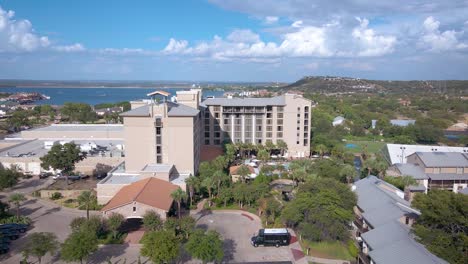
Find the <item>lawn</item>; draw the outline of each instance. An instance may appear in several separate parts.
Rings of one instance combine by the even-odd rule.
[[[332,259],[351,260],[355,259],[350,253],[346,244],[337,241],[335,242],[311,242],[304,240],[301,243],[303,247],[305,253],[307,248],[310,248],[310,255],[321,258]]]
[[[372,141],[354,141],[350,140],[345,143],[345,146],[352,146],[350,147],[346,147],[346,150],[350,151],[352,153],[360,153],[365,149],[367,148],[368,153],[378,153],[386,144],[386,142]]]

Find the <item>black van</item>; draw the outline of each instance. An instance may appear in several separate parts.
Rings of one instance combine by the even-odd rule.
[[[285,228],[279,228],[275,229],[260,229],[258,233],[258,235],[252,237],[251,239],[251,243],[254,247],[258,247],[260,245],[269,246],[273,246],[273,245],[277,247],[282,246],[286,246],[290,244],[291,236],[287,229]]]

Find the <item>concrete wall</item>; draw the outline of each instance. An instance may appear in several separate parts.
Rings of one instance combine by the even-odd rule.
[[[130,184],[97,184],[97,198],[98,204],[104,204],[108,203],[111,198],[114,197],[117,192],[121,189]]]
[[[310,154],[310,140],[311,118],[311,114],[312,102],[300,96],[291,94],[285,94],[286,105],[284,108],[284,126],[283,139],[287,144],[289,157],[308,157]],[[307,124],[305,124],[305,113],[308,113]],[[304,144],[304,139],[306,139],[308,143]],[[308,111],[304,111],[307,107]],[[304,130],[306,126],[308,130]]]
[[[137,202],[133,202],[133,203],[121,206],[111,210],[105,211],[104,210],[103,215],[108,216],[112,214],[113,213],[117,213],[121,214],[127,218],[142,218],[146,211],[152,210],[159,214],[162,220],[165,220],[167,217],[167,211],[144,204]],[[136,211],[132,211],[135,206]]]
[[[163,159],[166,164],[174,164],[178,172],[182,172],[195,174],[195,148],[197,144],[194,139],[195,126],[193,117],[172,117],[165,120],[162,137],[163,143]]]
[[[124,117],[124,129],[125,151],[125,163],[126,171],[133,173],[141,171],[146,164],[156,163],[156,150],[155,146],[156,142],[154,120],[154,118],[148,117]]]
[[[26,130],[21,132],[21,137],[27,139],[33,139],[37,138],[44,139],[121,139],[125,136],[122,131],[95,131],[91,130],[87,131],[59,131],[61,130],[53,131],[31,130]]]

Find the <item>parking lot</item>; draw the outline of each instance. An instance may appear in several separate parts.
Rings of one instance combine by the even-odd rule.
[[[223,262],[265,262],[288,261],[292,261],[292,256],[290,248],[286,246],[277,248],[275,247],[266,247],[260,246],[256,248],[250,244],[250,239],[261,227],[260,221],[256,218],[243,214],[239,211],[213,211],[198,219],[197,226],[202,228],[219,232],[224,240],[224,248],[225,256]]]

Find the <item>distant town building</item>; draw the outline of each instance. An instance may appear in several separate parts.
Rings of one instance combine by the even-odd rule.
[[[414,125],[416,122],[416,120],[397,119],[392,119],[391,121],[390,119],[390,124],[396,126],[405,127],[409,125]]]
[[[386,144],[382,152],[389,163],[391,165],[398,163],[407,163],[407,156],[408,156],[416,152],[451,152],[464,153],[468,153],[468,147],[459,147],[437,146],[419,145],[397,144]]]
[[[345,118],[341,116],[338,116],[334,118],[332,122],[332,125],[335,126],[342,125],[344,123],[345,119]]]
[[[123,111],[123,107],[113,107],[109,108],[95,109],[96,114],[99,116],[103,116],[107,114],[111,114],[120,113]]]

